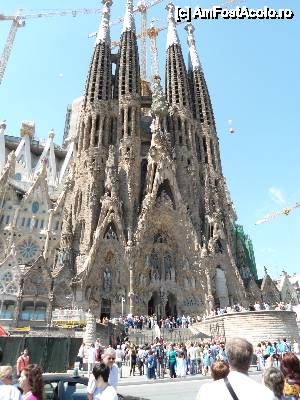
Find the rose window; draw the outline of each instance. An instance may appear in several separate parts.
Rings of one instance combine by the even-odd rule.
[[[37,255],[38,249],[38,245],[31,240],[30,239],[28,240],[23,241],[19,247],[19,251],[21,256],[26,259],[29,260],[33,258]]]

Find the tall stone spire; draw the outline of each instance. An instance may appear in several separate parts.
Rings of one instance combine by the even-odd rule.
[[[169,3],[166,7],[166,8],[168,12],[168,25],[167,40],[166,45],[167,43],[167,49],[172,45],[176,44],[180,46],[180,42],[178,37],[175,19],[174,14],[175,6],[171,3]]]
[[[107,104],[111,99],[111,91],[112,79],[110,33],[109,23],[110,21],[110,8],[112,4],[112,0],[102,0],[103,4],[103,8],[101,20],[97,36],[94,50],[87,78],[83,111],[79,128],[79,144],[78,151],[89,149],[90,147],[97,148],[107,145],[111,122],[107,110]]]
[[[118,100],[119,107],[118,128],[119,150],[120,193],[123,201],[127,206],[124,214],[126,219],[125,223],[128,234],[128,240],[131,241],[133,236],[133,229],[137,217],[135,204],[138,202],[139,168],[139,163],[141,140],[140,141],[141,113],[141,99],[140,70],[138,50],[133,11],[133,5],[132,0],[126,0],[126,6],[124,22],[121,38],[115,80],[116,84],[115,89],[115,96]]]
[[[133,1],[131,0],[126,0],[126,7],[125,14],[124,18],[123,25],[122,33],[127,31],[131,31],[135,32],[136,31],[135,26],[135,22],[133,14]]]
[[[176,105],[181,108],[185,108],[189,109],[190,105],[190,99],[189,88],[186,69],[183,57],[182,50],[178,36],[176,26],[174,14],[175,7],[171,2],[165,7],[168,11],[168,23],[167,46],[166,76],[166,89],[167,99],[170,105]]]
[[[138,50],[133,11],[133,5],[132,0],[126,0],[126,7],[123,27],[120,44],[119,57],[116,74],[115,97],[119,97],[119,100],[129,95],[135,97],[136,95],[140,96],[140,71]]]
[[[100,42],[104,42],[108,44],[110,44],[111,41],[110,36],[110,27],[109,23],[110,19],[110,8],[112,4],[112,0],[102,0],[103,4],[104,4],[102,12],[102,17],[96,39],[96,45],[100,43]]]
[[[201,122],[202,126],[208,128],[215,125],[213,111],[211,102],[206,82],[200,61],[197,52],[195,42],[194,33],[195,27],[191,24],[187,24],[185,28],[188,34],[187,40],[189,49],[190,64],[189,73],[189,77],[192,100],[194,117]]]

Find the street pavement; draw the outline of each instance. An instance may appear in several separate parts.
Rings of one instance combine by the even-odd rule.
[[[123,395],[129,395],[151,400],[172,400],[181,399],[184,394],[184,400],[195,400],[198,390],[203,384],[211,381],[212,378],[200,375],[190,376],[183,378],[170,379],[167,375],[164,379],[158,379],[149,381],[146,377],[134,376],[129,377],[129,368],[123,365],[123,374],[124,378],[119,379],[118,392]],[[261,383],[261,374],[256,372],[254,368],[250,373],[252,378]]]

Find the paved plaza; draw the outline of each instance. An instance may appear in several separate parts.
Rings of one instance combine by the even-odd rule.
[[[137,377],[125,378],[121,380],[118,389],[118,393],[125,395],[130,395],[152,400],[166,400],[173,399],[171,400],[181,399],[184,394],[184,400],[195,400],[197,392],[202,385],[211,381],[213,379],[197,375],[195,376],[172,380],[168,378],[155,380],[150,382],[143,377],[136,380]],[[258,382],[261,382],[261,375],[252,371],[250,376]],[[131,379],[133,383],[129,383]]]

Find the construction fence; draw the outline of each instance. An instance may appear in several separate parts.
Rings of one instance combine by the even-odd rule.
[[[82,338],[61,337],[27,337],[0,337],[0,346],[3,350],[3,358],[2,365],[10,365],[15,367],[17,359],[25,348],[29,349],[30,363],[40,364],[45,372],[64,372],[73,367],[80,346],[82,342]]]

